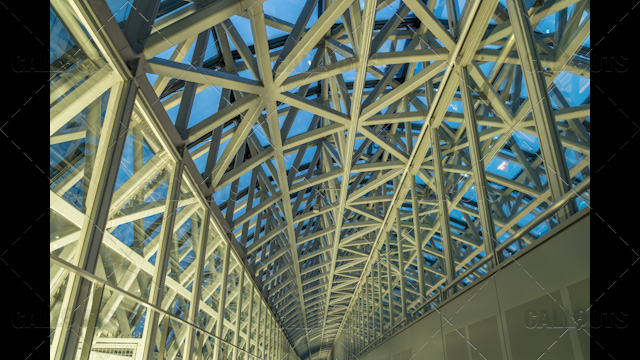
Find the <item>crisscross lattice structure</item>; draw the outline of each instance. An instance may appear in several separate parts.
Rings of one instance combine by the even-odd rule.
[[[74,232],[60,228],[61,236],[80,238],[78,249],[90,249],[92,235],[81,217],[101,210],[90,207],[104,186],[112,192],[104,216],[105,227],[112,257],[138,256],[148,269],[114,279],[115,285],[131,292],[143,271],[160,287],[144,298],[168,310],[203,295],[188,287],[210,274],[220,280],[201,291],[221,295],[213,304],[204,298],[192,318],[221,316],[216,327],[201,324],[239,356],[261,356],[262,343],[253,345],[252,316],[266,299],[265,313],[271,314],[300,358],[326,358],[340,333],[349,326],[350,350],[356,354],[388,337],[434,305],[433,300],[459,290],[589,203],[587,192],[521,238],[504,244],[515,232],[590,177],[590,2],[585,0],[458,0],[309,0],[303,1],[251,0],[103,2],[96,0],[52,1],[52,13],[72,35],[73,43],[60,45],[53,65],[60,64],[60,81],[52,81],[52,159],[52,175],[52,201],[62,201],[52,208],[75,226]],[[177,345],[161,349],[174,358],[200,343],[199,352],[219,353],[169,319],[163,329],[174,329]],[[99,324],[115,324],[101,336],[124,330],[114,297],[109,314],[97,318]],[[211,221],[217,245],[196,252],[197,240]],[[76,258],[53,247],[57,257],[100,276],[83,256]],[[90,161],[93,166],[121,165],[89,179],[77,170]],[[114,155],[99,155],[104,143],[122,143]],[[105,118],[92,135],[91,111]],[[197,259],[186,264],[184,248],[193,249]],[[166,266],[149,265],[149,258],[168,259]],[[128,113],[130,124],[119,130],[117,121]],[[166,285],[178,294],[167,300],[162,290]],[[166,251],[159,237],[169,231]],[[90,106],[98,99],[105,115]],[[113,88],[131,82],[134,90]],[[113,177],[111,188],[99,176]],[[227,317],[225,307],[241,309]],[[233,255],[236,262],[215,262]],[[132,302],[127,312],[143,304]],[[245,284],[256,284],[249,294]],[[122,175],[125,162],[130,174]]]

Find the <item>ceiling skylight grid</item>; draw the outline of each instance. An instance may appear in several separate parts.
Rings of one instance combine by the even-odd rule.
[[[102,138],[90,115],[93,107],[116,109],[122,98],[98,97],[102,103],[59,115],[55,104],[74,94],[73,85],[109,94],[114,85],[134,77],[150,113],[133,110],[133,128],[123,146],[111,212],[106,223],[112,237],[150,261],[164,230],[171,196],[179,197],[172,240],[177,246],[166,264],[149,270],[151,279],[164,272],[170,282],[184,280],[185,294],[146,293],[171,297],[158,303],[184,312],[197,269],[211,269],[228,250],[218,250],[214,263],[198,263],[197,246],[204,222],[212,221],[234,253],[219,269],[234,287],[214,304],[231,304],[215,326],[219,310],[208,303],[211,320],[202,324],[226,346],[224,352],[237,351],[261,357],[272,339],[253,340],[250,316],[253,296],[264,296],[299,358],[326,358],[344,329],[370,320],[367,334],[349,331],[349,346],[357,354],[414,320],[443,289],[458,291],[589,203],[588,191],[554,216],[499,252],[495,252],[507,239],[572,190],[590,181],[589,2],[581,0],[532,1],[374,0],[351,1],[221,0],[198,2],[167,0],[143,7],[123,1],[108,1],[102,7],[85,0],[52,1],[52,29],[58,29],[56,13],[66,23],[78,19],[91,37],[95,19],[82,19],[93,11],[108,27],[88,45],[75,38],[86,33],[72,30],[73,41],[52,44],[57,61],[79,46],[86,57],[74,66],[92,68],[91,76],[74,78],[76,84],[52,83],[52,171],[62,182],[53,184],[51,192],[84,213],[85,192],[96,179],[76,175],[85,162],[97,161],[85,137]],[[199,346],[197,335],[177,337],[172,356],[183,346]],[[185,325],[169,323],[174,334],[187,333]],[[191,189],[172,184],[179,173]],[[135,64],[127,71],[110,68],[118,63]],[[243,290],[251,282],[261,291]],[[380,315],[365,320],[366,310]],[[220,351],[207,348],[216,359]],[[131,29],[144,29],[142,36]]]

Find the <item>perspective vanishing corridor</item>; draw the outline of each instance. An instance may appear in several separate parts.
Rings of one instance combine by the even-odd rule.
[[[372,349],[572,217],[590,204],[590,1],[579,0],[50,0],[50,257],[51,359],[334,359],[336,346],[344,347],[354,359]]]

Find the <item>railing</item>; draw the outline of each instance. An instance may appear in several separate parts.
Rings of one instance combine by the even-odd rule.
[[[98,286],[102,286],[111,290],[128,299],[141,304],[146,307],[149,311],[153,311],[174,321],[180,323],[200,332],[202,334],[208,337],[219,340],[223,343],[246,355],[251,359],[263,359],[226,340],[211,333],[205,329],[186,319],[182,318],[147,301],[119,287],[112,284],[97,276],[74,265],[50,253],[50,260],[60,266],[93,283]],[[100,339],[103,341],[106,339]]]

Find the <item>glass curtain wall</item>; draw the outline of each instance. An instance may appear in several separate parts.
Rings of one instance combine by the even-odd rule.
[[[117,72],[85,26],[86,22],[77,8],[64,1],[52,1],[50,5],[50,62],[52,74],[50,83],[50,317],[52,328],[50,339],[51,358],[72,357],[78,359],[231,359],[280,359],[291,352],[289,343],[240,257],[214,219],[209,204],[186,172],[176,151],[159,130],[153,114],[132,83]]]

